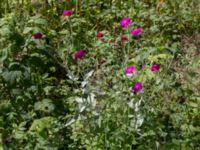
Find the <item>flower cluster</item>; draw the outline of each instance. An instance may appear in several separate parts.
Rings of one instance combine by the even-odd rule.
[[[124,71],[125,75],[130,76],[131,76],[135,69],[135,67],[131,65],[131,66],[126,67]],[[140,91],[142,88],[142,83],[141,82],[137,82],[132,86],[132,90],[136,92]],[[160,66],[159,64],[153,64],[150,68],[151,71],[154,72],[158,70],[159,70]]]
[[[78,49],[74,54],[74,58],[78,60],[84,57],[86,53],[85,50],[81,49]],[[120,26],[125,27],[131,24],[131,19],[127,17],[123,17],[119,23]],[[134,72],[135,68],[132,64],[131,66],[127,66],[124,70],[124,74],[131,77],[133,72]],[[143,87],[142,83],[140,82],[135,82],[132,87],[131,89],[136,92],[140,91]],[[138,27],[131,30],[130,29],[130,34],[134,36],[135,36],[141,33],[142,31],[142,29]],[[150,68],[151,71],[154,72],[158,70],[159,70],[160,66],[159,64],[153,64]],[[31,36],[35,39],[41,39],[42,37],[42,33],[38,32],[36,33],[35,33]],[[65,10],[62,12],[62,16],[68,16],[72,14],[72,10]],[[127,36],[125,35],[121,35],[120,40],[121,42],[125,42],[127,40]],[[105,35],[101,32],[97,32],[96,35],[97,38],[100,39]],[[102,64],[106,61],[102,58],[100,59],[99,60],[99,64]]]
[[[132,76],[133,71],[134,73],[135,67],[131,65],[131,66],[126,67],[124,70],[125,75],[130,76]],[[122,19],[119,23],[120,26],[124,27],[129,25],[130,23],[131,25],[131,19],[126,17]],[[140,91],[143,87],[141,82],[135,82],[132,87],[131,89],[136,92]],[[135,36],[141,33],[142,31],[142,29],[140,28],[135,28],[131,30],[130,33],[131,35]],[[153,64],[150,68],[151,71],[154,72],[158,70],[159,70],[160,66],[159,64]],[[120,38],[121,42],[123,42],[127,40],[127,37],[124,35],[123,34]]]
[[[129,26],[127,25],[131,24],[131,19],[126,17],[122,19],[119,23],[122,27]],[[142,32],[142,29],[140,28],[134,28],[136,29],[132,29],[130,32],[130,34],[135,35],[137,35]]]

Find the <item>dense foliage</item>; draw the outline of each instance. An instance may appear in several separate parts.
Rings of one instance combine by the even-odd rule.
[[[134,150],[147,150],[196,150],[200,149],[200,81],[199,77],[200,71],[200,0],[112,0],[108,1],[104,0],[48,0],[44,1],[34,0],[1,0],[0,5],[0,139],[0,149],[11,150]]]

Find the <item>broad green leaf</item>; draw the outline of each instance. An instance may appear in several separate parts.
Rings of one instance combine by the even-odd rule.
[[[51,125],[55,119],[55,118],[48,116],[50,117],[44,117],[40,119],[35,119],[32,124],[29,130],[30,131],[42,132],[46,127],[47,129],[51,127]]]
[[[36,102],[34,106],[35,110],[37,110],[45,112],[52,112],[55,108],[54,103],[53,105],[52,100],[48,99],[43,99],[42,101]]]

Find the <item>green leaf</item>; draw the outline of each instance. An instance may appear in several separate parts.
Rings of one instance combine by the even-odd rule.
[[[5,49],[0,50],[0,63],[1,63],[5,60],[7,59],[8,55],[8,48],[3,48]]]
[[[198,108],[198,104],[194,102],[190,102],[189,104],[191,107],[195,107]]]
[[[32,23],[40,25],[47,25],[48,24],[46,20],[42,18],[39,17],[39,16],[35,16],[31,18],[28,22],[28,23]]]
[[[21,78],[22,76],[22,72],[20,71],[12,71],[8,72],[10,71],[6,71],[2,73],[2,75],[5,81],[11,86],[15,84],[16,80]]]
[[[34,106],[35,110],[37,110],[47,112],[52,112],[54,110],[55,106],[52,102],[52,100],[48,99],[43,99],[42,101],[36,102]]]
[[[40,119],[35,119],[32,124],[29,130],[31,131],[35,131],[40,132],[44,130],[46,127],[47,129],[50,128],[52,123],[55,119],[55,118],[48,116],[49,117],[44,117]]]
[[[23,33],[23,34],[27,34],[31,32],[33,29],[32,27],[25,27]]]

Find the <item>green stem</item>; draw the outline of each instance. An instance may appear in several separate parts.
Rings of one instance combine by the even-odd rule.
[[[78,2],[80,1],[76,0],[76,16],[78,12]]]
[[[128,36],[128,40],[127,49],[126,51],[126,47],[125,43],[123,47],[124,55],[125,55],[124,58],[124,63],[123,67],[125,67],[126,66],[128,61],[128,57],[130,53],[130,45],[129,34]],[[126,30],[128,34],[129,32],[129,27],[126,27]]]
[[[73,29],[72,29],[70,16],[69,16],[68,20],[70,31],[71,45],[73,48],[74,46],[74,39],[72,33],[73,35]]]

